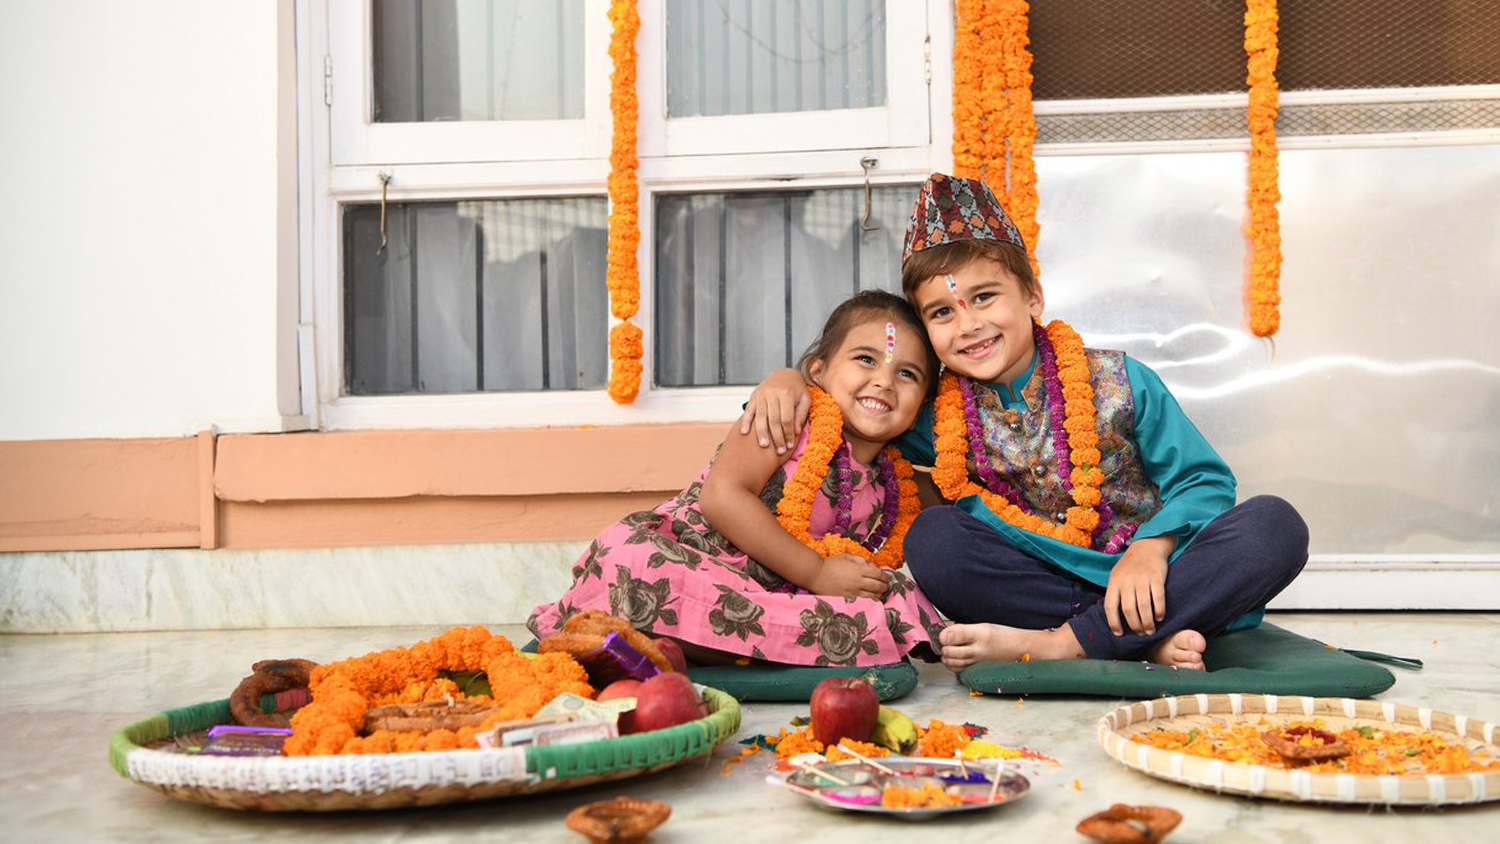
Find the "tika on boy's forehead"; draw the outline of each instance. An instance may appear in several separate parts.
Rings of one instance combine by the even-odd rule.
[[[884,362],[888,364],[892,361],[896,346],[896,325],[892,322],[887,322],[885,326],[886,338],[886,344]]]
[[[966,304],[963,298],[959,295],[957,286],[953,274],[947,274],[945,277],[947,287],[950,293],[955,299],[960,308],[966,308]]]

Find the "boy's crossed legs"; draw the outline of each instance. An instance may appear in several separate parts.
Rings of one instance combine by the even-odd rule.
[[[1190,546],[1171,564],[1165,586],[1166,615],[1153,634],[1111,633],[1103,607],[1104,589],[1020,552],[982,522],[955,507],[932,507],[920,515],[906,536],[906,563],[922,591],[955,623],[942,633],[943,662],[956,671],[976,661],[1013,660],[1029,652],[1034,658],[1148,659],[1165,665],[1201,669],[1206,637],[1219,633],[1241,615],[1264,605],[1296,577],[1307,560],[1308,536],[1306,525],[1290,504],[1274,496],[1255,496],[1216,518],[1200,531]]]

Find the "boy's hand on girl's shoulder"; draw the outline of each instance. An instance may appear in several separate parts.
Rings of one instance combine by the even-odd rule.
[[[1155,632],[1156,624],[1164,619],[1166,608],[1164,587],[1168,569],[1168,557],[1175,543],[1174,537],[1147,537],[1133,542],[1112,569],[1104,600],[1106,617],[1112,632],[1118,636],[1123,635],[1126,625],[1134,633],[1148,635]]]
[[[868,598],[881,599],[888,588],[890,575],[887,571],[856,556],[848,554],[835,554],[823,560],[809,587],[809,591],[821,595],[855,598]]]
[[[774,443],[777,454],[784,454],[794,446],[810,412],[811,396],[800,372],[790,369],[782,369],[769,374],[753,391],[739,420],[741,435],[754,432],[760,447],[769,447]]]

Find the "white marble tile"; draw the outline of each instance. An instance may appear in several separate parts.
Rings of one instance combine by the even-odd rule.
[[[255,659],[292,656],[326,660],[419,640],[443,626],[0,636],[0,794],[1,840],[67,842],[307,840],[377,842],[583,842],[562,826],[563,815],[576,805],[621,794],[665,800],[674,807],[673,818],[650,839],[654,842],[850,842],[1082,842],[1072,830],[1079,818],[1115,802],[1172,805],[1186,817],[1170,842],[1284,842],[1288,844],[1390,844],[1488,842],[1500,827],[1500,806],[1395,811],[1309,806],[1218,795],[1159,781],[1117,765],[1094,743],[1094,722],[1118,702],[1099,698],[973,698],[939,666],[922,666],[923,685],[897,705],[921,720],[969,721],[989,726],[999,742],[1026,745],[1063,760],[1062,768],[1036,770],[1030,796],[1000,809],[916,825],[825,812],[763,784],[768,762],[761,756],[719,773],[734,747],[721,748],[717,760],[623,783],[527,799],[368,814],[312,815],[250,815],[180,803],[119,778],[106,763],[108,736],[121,725],[161,709],[225,696]],[[1495,617],[1472,614],[1296,614],[1273,614],[1274,623],[1337,645],[1421,657],[1428,665],[1420,673],[1396,668],[1397,685],[1379,699],[1449,709],[1487,720],[1500,721],[1500,626]],[[740,737],[777,730],[806,707],[789,704],[746,704]],[[520,640],[525,632],[511,626],[503,631]]]
[[[452,624],[480,621],[519,623],[535,605],[554,599],[569,585],[571,565],[588,543],[566,542],[316,549],[202,550],[184,549],[0,554],[0,631],[25,633]]]

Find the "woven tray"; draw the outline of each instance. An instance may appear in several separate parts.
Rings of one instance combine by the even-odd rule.
[[[1320,773],[1209,759],[1132,742],[1128,737],[1160,727],[1186,730],[1212,723],[1228,724],[1236,720],[1277,723],[1318,718],[1325,721],[1330,732],[1361,725],[1431,731],[1450,739],[1461,738],[1471,750],[1482,749],[1499,758],[1496,725],[1441,711],[1365,700],[1241,694],[1195,695],[1139,702],[1110,712],[1098,722],[1097,739],[1111,757],[1131,768],[1162,779],[1216,791],[1302,802],[1392,805],[1439,805],[1500,800],[1500,772],[1391,776]]]
[[[166,711],[124,727],[111,736],[110,763],[121,776],[175,798],[227,808],[262,811],[327,811],[399,808],[488,799],[574,788],[660,771],[706,755],[740,728],[740,707],[733,697],[714,688],[704,689],[709,716],[671,728],[595,742],[557,746],[429,752],[301,757],[235,757],[186,754],[180,748],[210,726],[232,722],[227,699]]]

